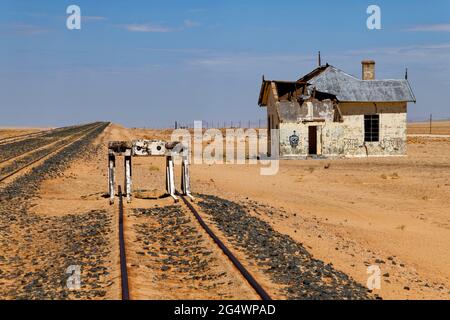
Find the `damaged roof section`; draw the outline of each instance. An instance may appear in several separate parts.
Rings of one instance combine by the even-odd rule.
[[[361,80],[327,64],[316,69],[295,82],[263,80],[258,103],[261,106],[267,106],[267,100],[270,90],[274,90],[274,96],[279,102],[284,101],[299,101],[306,100],[313,96],[319,100],[331,99],[341,102],[416,102],[416,99],[407,80]]]
[[[336,96],[318,91],[314,88],[308,87],[308,83],[299,81],[295,82],[263,80],[258,104],[261,106],[266,106],[270,103],[268,100],[271,91],[272,97],[279,103],[275,109],[281,122],[315,121],[325,121],[325,119],[333,119],[334,111],[334,106],[333,102],[336,101]]]
[[[299,93],[302,94],[306,89],[307,84],[300,81],[282,81],[264,80],[263,78],[263,83],[261,89],[258,103],[261,107],[267,105],[268,91],[274,89],[275,89],[275,93],[278,100],[279,101],[287,100],[291,100],[293,96]],[[274,84],[275,88],[272,87]]]
[[[309,79],[302,78],[298,81],[306,81],[318,91],[335,95],[340,102],[416,102],[413,92],[407,80],[360,80],[332,66],[328,66],[323,70]]]

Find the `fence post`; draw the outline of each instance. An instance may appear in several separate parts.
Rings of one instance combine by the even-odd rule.
[[[430,131],[429,132],[431,136],[432,133],[432,114],[430,114]]]

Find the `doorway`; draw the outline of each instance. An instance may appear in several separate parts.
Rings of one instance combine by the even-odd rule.
[[[317,126],[309,126],[308,129],[309,148],[309,155],[317,155]]]

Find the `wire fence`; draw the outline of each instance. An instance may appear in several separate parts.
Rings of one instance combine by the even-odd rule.
[[[203,129],[218,128],[216,129],[225,129],[248,128],[267,128],[267,121],[263,119],[256,120],[258,121],[252,120],[239,120],[217,121],[211,121],[203,120],[201,121]],[[174,121],[174,129],[190,129],[194,128],[194,122]]]
[[[450,119],[435,119],[432,114],[429,117],[425,118],[408,119],[408,134],[450,134],[450,124],[449,126]]]
[[[203,129],[209,129],[213,128],[222,129],[252,128],[257,129],[261,128],[262,129],[267,128],[267,119],[254,120],[228,120],[224,121],[210,120],[200,120]],[[408,126],[411,132],[417,131],[421,133],[434,133],[434,131],[440,127],[443,121],[450,121],[450,118],[447,120],[441,118],[437,119],[431,115],[427,117],[412,117],[408,118]],[[194,121],[175,121],[170,125],[164,125],[164,128],[181,129],[194,129]],[[155,128],[161,126],[154,126]]]
[[[408,116],[408,123],[414,124],[417,123],[430,123],[430,120],[433,124],[435,122],[439,122],[450,121],[450,117],[438,117],[432,114],[431,114],[427,116]]]

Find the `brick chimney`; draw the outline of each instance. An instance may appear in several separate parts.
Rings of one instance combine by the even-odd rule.
[[[371,60],[366,60],[362,61],[362,80],[375,80],[375,61]]]

